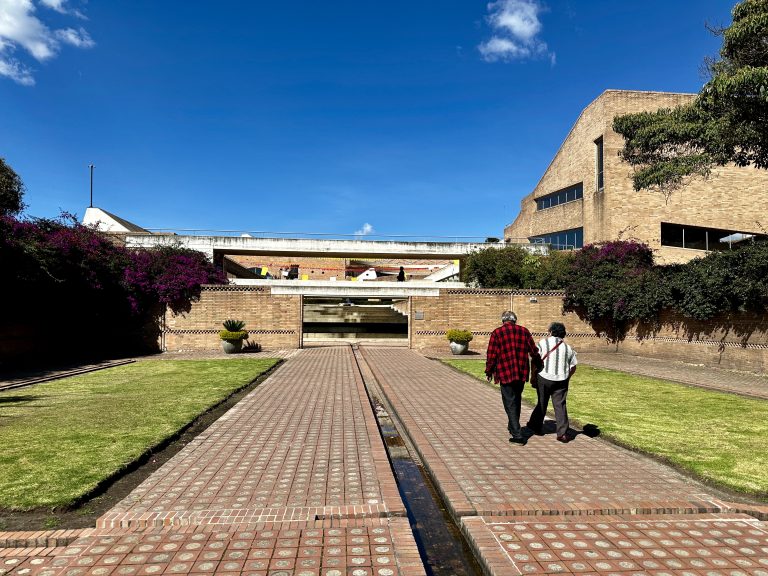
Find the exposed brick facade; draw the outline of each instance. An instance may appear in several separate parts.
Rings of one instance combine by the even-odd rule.
[[[641,92],[608,90],[592,102],[581,114],[532,193],[522,199],[520,212],[515,221],[504,229],[505,238],[526,238],[583,226],[584,243],[634,238],[649,244],[655,251],[658,263],[682,262],[704,255],[704,251],[661,246],[660,222],[759,233],[764,233],[768,225],[764,208],[768,203],[768,171],[731,166],[715,169],[708,180],[694,179],[667,199],[661,192],[633,190],[631,178],[632,168],[617,155],[624,145],[623,138],[610,128],[616,115],[673,107],[691,101],[695,95],[651,92]],[[583,181],[583,199],[537,211],[535,199]],[[604,191],[596,191],[596,153],[595,140],[600,137],[604,140]]]
[[[618,344],[610,343],[575,314],[562,312],[562,293],[527,290],[455,290],[442,290],[438,297],[414,296],[397,307],[409,315],[409,345],[418,350],[448,348],[444,333],[451,328],[468,329],[475,335],[469,349],[485,352],[491,331],[499,326],[501,312],[510,309],[516,312],[520,322],[537,337],[543,336],[552,320],[565,323],[569,340],[578,351],[615,351],[733,369],[768,373],[768,317],[727,316],[708,322],[696,322],[670,314],[662,316],[660,329],[654,331],[648,327],[639,327]],[[267,349],[300,347],[302,330],[301,296],[271,295],[267,287],[205,287],[199,302],[195,303],[189,313],[175,317],[169,314],[166,319],[165,346],[167,350],[207,350],[220,348],[218,334],[224,319],[233,318],[244,320],[253,340]]]
[[[341,258],[298,257],[290,256],[258,255],[251,256],[236,255],[227,256],[246,268],[259,267],[267,267],[269,272],[278,279],[280,268],[289,268],[293,266],[299,266],[299,279],[303,275],[307,275],[310,280],[327,280],[333,276],[338,280],[344,280],[349,259]]]
[[[221,346],[218,334],[224,320],[232,318],[245,321],[251,340],[266,348],[298,348],[301,344],[301,296],[272,295],[265,287],[212,286],[203,288],[200,300],[192,305],[190,312],[177,316],[167,313],[164,334],[165,349],[171,351],[217,349]]]
[[[442,290],[439,297],[411,297],[411,347],[415,349],[433,349],[447,346],[446,331],[453,328],[470,330],[475,335],[470,345],[471,349],[484,352],[487,347],[490,334],[500,323],[501,312],[512,309],[517,315],[519,323],[527,327],[536,336],[543,336],[551,322],[560,321],[564,323],[571,339],[577,349],[611,350],[604,338],[599,337],[590,326],[573,314],[562,314],[562,293],[520,290],[467,290]]]

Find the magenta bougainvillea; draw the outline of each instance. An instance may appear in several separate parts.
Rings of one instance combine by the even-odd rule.
[[[129,300],[134,311],[140,310],[145,302],[151,305],[155,303],[166,306],[175,313],[188,310],[190,303],[199,297],[201,284],[221,284],[226,282],[226,278],[221,271],[215,269],[203,254],[187,249],[175,247],[162,247],[157,249],[133,251],[129,254],[129,262],[124,271],[123,280],[130,293]]]
[[[108,236],[76,222],[72,216],[66,214],[57,220],[43,219],[20,220],[8,215],[0,215],[0,268],[3,272],[2,301],[6,306],[0,322],[0,328],[29,325],[65,327],[68,336],[82,327],[110,326],[110,341],[127,332],[146,332],[147,325],[156,324],[166,308],[176,313],[188,310],[192,302],[199,298],[202,284],[226,284],[226,277],[201,253],[176,246],[169,246],[153,249],[129,249]],[[63,339],[57,345],[65,345]]]

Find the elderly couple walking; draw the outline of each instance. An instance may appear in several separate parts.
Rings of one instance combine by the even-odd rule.
[[[530,374],[529,359],[532,366],[539,369],[536,387],[538,400],[526,426],[533,434],[543,435],[544,418],[551,398],[556,420],[557,440],[566,444],[572,439],[568,434],[569,424],[566,403],[569,381],[577,366],[576,352],[564,340],[567,331],[562,323],[554,322],[548,327],[549,336],[541,340],[537,345],[528,329],[517,324],[517,317],[511,310],[502,313],[502,326],[492,331],[488,346],[485,373],[489,382],[493,377],[500,386],[503,403],[508,419],[509,441],[518,444],[526,444],[526,439],[520,425],[521,399],[524,386]]]

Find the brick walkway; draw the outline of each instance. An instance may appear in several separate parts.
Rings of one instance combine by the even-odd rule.
[[[491,574],[553,573],[628,574],[757,574],[768,576],[768,525],[715,498],[706,488],[660,464],[607,443],[581,435],[568,445],[556,442],[553,435],[531,438],[526,446],[510,445],[499,392],[473,379],[409,351],[363,348],[361,352],[454,515]],[[699,547],[710,554],[704,565],[685,563],[699,557]],[[757,507],[754,512],[766,514],[766,507]],[[530,410],[525,409],[521,421],[525,421]]]
[[[302,351],[175,456],[98,522],[96,528],[61,550],[6,549],[0,561],[0,573],[44,576],[184,574],[247,574],[255,576],[419,576],[425,574],[370,405],[352,353],[347,346]]]
[[[353,352],[345,345],[298,351],[270,377],[100,519],[95,528],[69,533],[0,535],[0,572],[29,576],[142,576],[156,574],[245,574],[255,576],[418,576],[425,574]],[[363,377],[375,379],[407,430],[408,437],[488,574],[594,574],[706,576],[768,576],[768,524],[756,518],[768,518],[768,506],[734,505],[718,500],[708,489],[662,465],[602,441],[580,435],[567,446],[554,441],[554,436],[533,437],[525,447],[509,444],[499,391],[406,349],[362,347]]]

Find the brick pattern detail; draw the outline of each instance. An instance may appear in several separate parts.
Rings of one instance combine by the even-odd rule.
[[[199,301],[192,304],[192,308],[188,313],[176,316],[168,313],[164,330],[165,348],[170,351],[220,349],[218,334],[225,319],[232,318],[244,320],[252,341],[259,343],[264,348],[300,348],[301,320],[301,296],[272,295],[267,288],[251,286],[204,286]]]
[[[648,243],[656,252],[656,260],[661,263],[682,262],[704,255],[703,251],[660,246],[660,223],[664,222],[762,233],[765,225],[765,206],[768,202],[768,171],[730,166],[715,169],[709,179],[695,179],[682,189],[674,192],[668,200],[658,191],[633,191],[631,179],[632,169],[617,155],[623,147],[623,138],[610,128],[616,115],[676,106],[690,101],[695,95],[608,90],[592,102],[581,114],[532,193],[521,200],[521,210],[515,221],[504,229],[504,238],[522,238],[584,226],[584,243],[633,238]],[[583,181],[584,199],[537,211],[535,199]],[[604,137],[604,192],[596,192],[595,139]]]
[[[490,334],[500,323],[501,312],[508,309],[516,312],[520,323],[528,328],[536,339],[544,337],[551,321],[563,321],[576,351],[617,352],[704,364],[723,368],[768,373],[768,318],[751,315],[727,315],[708,322],[698,322],[670,313],[661,315],[661,328],[640,326],[617,345],[609,342],[575,314],[562,312],[563,291],[452,289],[441,291],[438,297],[411,297],[410,302],[410,344],[413,349],[425,351],[447,348],[446,331],[453,328],[471,330],[474,336],[470,350],[485,352]],[[167,315],[164,333],[166,350],[216,350],[220,348],[218,334],[225,318],[244,319],[252,339],[266,349],[299,348],[302,331],[301,296],[272,295],[265,287],[240,286],[205,286],[199,300],[187,314],[177,316]]]
[[[345,279],[345,271],[349,260],[345,258],[296,257],[290,256],[275,256],[271,255],[257,256],[232,255],[227,256],[246,268],[259,267],[267,267],[269,272],[273,277],[278,278],[280,274],[280,268],[289,268],[295,265],[299,266],[299,276],[306,275],[312,280],[327,280],[331,277],[335,277],[339,280]]]

